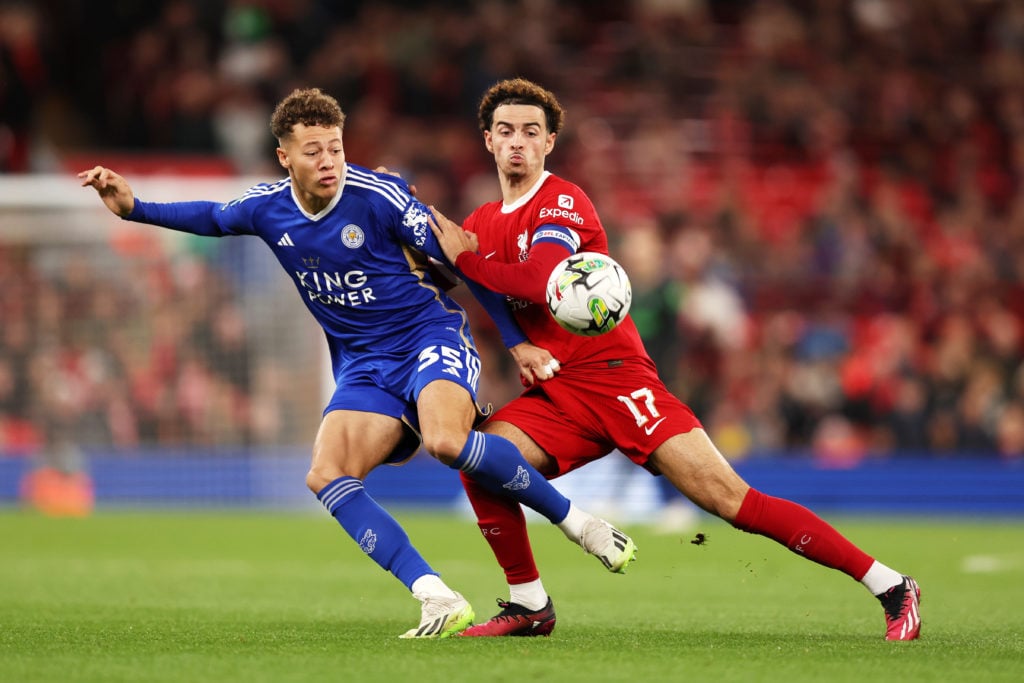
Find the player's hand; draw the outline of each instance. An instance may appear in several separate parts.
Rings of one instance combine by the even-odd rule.
[[[375,168],[374,171],[378,173],[384,174],[391,175],[395,177],[402,178],[401,174],[399,172],[390,170],[382,165]],[[416,186],[412,184],[408,184],[409,192],[414,197],[417,195]]]
[[[81,172],[77,176],[81,181],[83,187],[90,186],[95,189],[106,206],[115,214],[122,217],[127,216],[133,210],[135,200],[133,192],[127,182],[118,174],[114,171],[101,166],[97,166],[90,170]]]
[[[431,228],[449,262],[454,265],[459,255],[466,251],[475,252],[479,249],[479,242],[475,233],[464,231],[460,225],[449,219],[433,206],[430,206],[433,217],[430,221]]]
[[[553,378],[560,369],[560,363],[551,354],[548,350],[537,346],[529,342],[524,342],[510,348],[510,352],[517,363],[521,374],[527,384],[531,385],[538,381],[544,381]]]

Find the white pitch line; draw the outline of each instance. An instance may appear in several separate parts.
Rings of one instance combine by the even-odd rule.
[[[970,574],[1011,572],[1024,569],[1024,556],[1018,555],[971,555],[963,558],[961,565],[962,572]]]

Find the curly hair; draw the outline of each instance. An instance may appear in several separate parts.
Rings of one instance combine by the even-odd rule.
[[[498,106],[517,104],[538,106],[544,111],[548,133],[558,133],[562,128],[565,112],[554,94],[533,82],[520,78],[502,80],[490,87],[482,97],[478,111],[478,121],[481,132],[489,130],[493,124],[493,113]]]
[[[271,117],[270,128],[274,137],[280,141],[292,134],[294,126],[301,124],[306,126],[343,127],[345,116],[336,99],[317,88],[297,89],[278,103]]]

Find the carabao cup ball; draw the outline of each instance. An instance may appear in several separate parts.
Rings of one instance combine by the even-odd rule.
[[[627,316],[632,300],[631,286],[625,270],[610,256],[594,252],[581,252],[570,256],[558,263],[549,276],[546,291],[546,298],[549,311],[557,323],[568,332],[584,336],[598,336],[610,332]]]

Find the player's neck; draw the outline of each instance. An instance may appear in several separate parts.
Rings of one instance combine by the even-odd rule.
[[[512,204],[530,191],[539,180],[544,173],[544,169],[540,168],[537,172],[526,175],[516,175],[512,176],[504,174],[499,174],[504,204]]]

